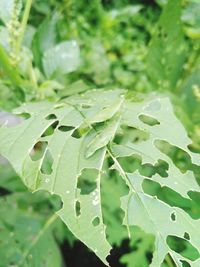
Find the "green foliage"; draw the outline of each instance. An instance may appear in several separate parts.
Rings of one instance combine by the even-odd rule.
[[[172,0],[167,3],[159,20],[154,33],[151,41],[150,46],[149,52],[147,60],[147,71],[155,87],[166,89],[174,90],[180,77],[183,70],[183,66],[185,62],[187,53],[187,43],[184,42],[184,36],[181,23],[181,1],[174,1]],[[171,17],[169,20],[169,13]]]
[[[171,106],[167,98],[155,98],[137,103],[126,101],[121,91],[101,91],[89,92],[84,95],[69,98],[65,101],[55,104],[47,103],[27,104],[16,110],[18,114],[28,113],[31,117],[17,126],[12,128],[2,127],[0,134],[0,142],[1,152],[12,164],[28,188],[34,191],[39,190],[46,190],[61,197],[63,207],[57,213],[77,238],[81,240],[89,247],[105,262],[110,249],[105,236],[105,226],[103,222],[101,196],[101,178],[103,170],[104,161],[108,158],[114,162],[109,169],[116,169],[129,188],[129,193],[122,198],[122,208],[125,213],[124,224],[128,227],[132,225],[139,226],[148,233],[154,234],[156,239],[155,250],[151,266],[160,266],[168,252],[178,266],[184,257],[171,250],[167,242],[167,237],[173,235],[184,239],[184,234],[188,233],[192,246],[200,248],[196,232],[199,222],[194,220],[178,207],[171,207],[166,203],[150,195],[146,195],[144,184],[150,182],[148,191],[157,184],[172,190],[187,199],[192,192],[198,191],[199,187],[192,172],[188,170],[184,175],[174,164],[169,156],[167,147],[177,147],[187,153],[191,158],[193,164],[198,164],[199,156],[189,151],[187,147],[191,142],[181,124],[175,117]],[[136,135],[140,135],[139,130],[146,134],[145,139],[139,142],[135,141],[132,134],[125,140],[120,141],[120,136],[124,136],[123,129],[129,128],[136,131]],[[132,168],[134,168],[135,157],[139,157],[139,167],[131,170],[122,164],[126,158],[132,161]],[[93,183],[95,185],[89,191],[83,192],[79,184],[83,178],[87,184]],[[41,154],[34,156],[34,146],[41,145]],[[93,172],[92,176],[83,173],[88,170]],[[49,127],[53,127],[52,131],[48,133]],[[198,266],[199,262],[195,262],[193,266]]]
[[[52,229],[55,229],[56,219],[56,215],[51,214],[49,209],[45,202],[47,203],[48,198],[43,197],[40,193],[35,194],[34,197],[29,193],[16,193],[10,196],[2,197],[0,201],[1,206],[0,211],[1,218],[0,226],[1,230],[0,235],[0,256],[1,260],[0,265],[1,267],[10,266],[46,266],[50,267],[57,266],[61,266],[62,259]],[[12,213],[7,211],[12,210]]]
[[[199,1],[195,0],[191,0],[193,1],[186,1],[182,16],[182,20],[185,24],[185,28],[187,35],[191,38],[195,39],[200,38],[200,21],[199,17],[200,5]]]
[[[13,170],[4,159],[0,159],[0,191],[8,193],[7,197],[1,196],[0,221],[0,267],[11,266],[62,266],[62,259],[58,245],[67,240],[72,246],[75,238],[79,239],[89,248],[108,266],[110,248],[123,246],[124,242],[128,242],[128,251],[120,257],[120,262],[129,267],[145,267],[200,266],[199,224],[200,214],[199,202],[200,160],[199,154],[200,150],[199,136],[200,130],[199,111],[200,91],[199,68],[199,4],[197,0],[188,1],[158,0],[151,6],[144,5],[139,1],[92,1],[86,5],[84,1],[38,1],[1,0],[0,7],[0,107],[22,118],[10,124],[10,118],[0,119],[0,153],[12,164]]]

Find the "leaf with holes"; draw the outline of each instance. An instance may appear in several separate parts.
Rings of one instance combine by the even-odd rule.
[[[26,114],[26,120],[17,126],[9,128],[3,126],[0,131],[0,152],[7,157],[28,188],[33,191],[40,190],[46,190],[61,197],[64,206],[57,213],[74,234],[78,238],[94,251],[99,258],[107,265],[106,258],[111,248],[106,238],[105,225],[103,221],[101,196],[102,176],[105,170],[104,166],[108,159],[112,163],[109,170],[116,170],[129,189],[127,194],[121,198],[121,206],[125,213],[124,223],[128,228],[133,225],[141,227],[144,231],[155,236],[155,250],[151,266],[160,266],[168,253],[177,266],[181,266],[181,260],[191,264],[191,260],[170,248],[168,237],[175,236],[182,238],[189,237],[188,242],[199,251],[200,245],[198,236],[199,220],[195,220],[177,205],[177,207],[171,207],[167,201],[154,196],[145,190],[145,183],[149,182],[150,189],[154,188],[155,184],[162,188],[166,188],[178,194],[183,198],[192,201],[192,194],[199,193],[199,187],[191,170],[183,172],[180,166],[174,163],[170,151],[175,149],[187,156],[191,162],[191,165],[198,169],[200,160],[199,155],[191,152],[188,147],[191,142],[184,128],[175,116],[169,99],[165,97],[150,97],[144,101],[138,102],[127,101],[122,90],[109,91],[97,90],[88,92],[84,95],[69,97],[59,103],[39,103],[25,104],[15,112],[19,114]],[[192,266],[199,266],[199,260],[195,259]]]

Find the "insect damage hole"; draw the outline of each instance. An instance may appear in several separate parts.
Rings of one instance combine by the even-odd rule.
[[[98,174],[98,170],[94,169],[83,169],[80,176],[78,178],[78,187],[81,191],[82,196],[83,195],[87,195],[93,192],[97,187],[96,178],[97,180]]]
[[[47,120],[52,120],[57,119],[57,116],[54,114],[50,114],[44,118]]]
[[[53,135],[54,131],[57,127],[59,123],[58,119],[57,121],[53,122],[43,133],[41,136],[42,137]]]
[[[78,218],[81,214],[81,206],[80,201],[77,200],[75,204],[76,217],[77,216]]]
[[[98,216],[94,218],[92,222],[93,226],[95,227],[99,225],[100,223],[100,218]]]
[[[58,130],[62,132],[67,132],[72,130],[76,128],[72,126],[68,126],[62,125],[58,127]]]
[[[167,238],[167,243],[171,250],[175,251],[175,252],[180,254],[182,256],[192,261],[193,261],[197,260],[200,256],[199,252],[196,247],[193,246],[189,241],[184,239],[177,236],[171,235],[170,234]],[[187,252],[190,251],[190,253]]]
[[[176,221],[176,214],[177,213],[173,212],[170,217],[171,217],[172,222],[173,221]]]
[[[51,174],[53,170],[52,168],[53,162],[53,158],[51,153],[48,149],[45,154],[44,159],[42,163],[41,170],[40,168],[41,172],[42,173],[48,175],[50,175]]]
[[[36,143],[33,148],[29,154],[32,161],[36,161],[41,159],[43,156],[46,150],[46,148],[48,144],[46,141],[40,141]]]
[[[191,266],[188,262],[181,260],[180,260],[182,264],[182,267],[191,267]]]
[[[25,120],[29,119],[31,116],[29,113],[25,112],[18,114],[17,115],[17,116]]]
[[[143,114],[142,113],[139,117],[140,120],[144,123],[150,126],[160,125],[160,122],[156,119],[150,116]]]
[[[79,139],[85,135],[86,134],[87,134],[90,129],[89,127],[80,127],[76,129],[75,129],[72,134],[71,136],[77,139]]]
[[[184,234],[184,238],[188,240],[190,240],[190,236],[186,231]]]

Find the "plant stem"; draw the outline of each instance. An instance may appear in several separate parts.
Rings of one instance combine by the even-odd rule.
[[[30,80],[36,89],[37,88],[38,88],[37,80],[34,69],[33,68],[32,62],[30,62],[29,69],[29,76]]]
[[[27,0],[26,3],[26,4],[22,20],[21,25],[21,32],[16,44],[16,54],[19,55],[21,47],[23,41],[24,35],[26,28],[30,12],[32,4],[32,1],[34,0]]]

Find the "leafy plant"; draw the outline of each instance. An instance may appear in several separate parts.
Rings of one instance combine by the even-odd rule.
[[[185,35],[191,37],[185,24],[190,24],[197,20],[187,16],[189,10],[197,3],[182,5],[180,0],[159,1],[162,9],[157,6],[155,15],[150,8],[144,11],[151,19],[150,25],[143,20],[144,31],[140,34],[139,25],[144,7],[140,5],[122,7],[110,11],[97,0],[90,7],[92,11],[75,19],[75,15],[84,5],[72,1],[73,12],[67,16],[72,18],[73,23],[67,25],[60,12],[60,8],[66,10],[66,3],[59,4],[55,1],[40,3],[36,0],[33,4],[33,13],[29,16],[32,1],[26,0],[22,17],[20,11],[23,7],[22,1],[1,2],[7,12],[0,15],[3,24],[2,30],[7,39],[0,44],[0,65],[3,75],[1,79],[4,97],[8,97],[9,102],[2,106],[21,118],[12,128],[4,119],[0,131],[0,152],[12,165],[16,174],[9,170],[7,174],[2,167],[0,186],[12,193],[9,197],[1,197],[2,205],[0,227],[4,230],[0,236],[0,254],[3,259],[2,266],[61,266],[62,260],[57,243],[62,243],[64,238],[73,244],[74,239],[65,228],[66,227],[108,266],[110,252],[113,246],[120,246],[124,239],[130,238],[130,253],[123,255],[119,261],[130,267],[149,266],[155,267],[162,266],[200,266],[199,221],[200,215],[199,204],[199,177],[200,165],[197,116],[198,112],[198,79],[199,59],[197,53],[199,46],[198,39],[187,39]],[[132,15],[137,20],[130,35],[137,40],[134,45],[129,44],[124,48],[126,38],[119,33],[117,39],[122,39],[121,44],[108,44],[123,23],[127,25],[132,24]],[[37,30],[34,26],[34,16],[44,17],[52,7],[56,8],[52,18],[46,17]],[[97,19],[98,31],[94,34],[88,23]],[[150,29],[159,11],[161,14],[154,30]],[[196,95],[190,96],[192,104],[186,102],[185,97],[191,94],[191,86]],[[89,37],[87,32],[92,32],[94,38],[84,47]],[[68,28],[71,40],[67,39],[63,24]],[[35,194],[28,193],[24,187],[17,179],[18,174],[26,188]],[[116,89],[120,85],[126,86],[128,90]],[[135,90],[144,93],[136,95],[132,88],[135,84]],[[49,258],[43,257],[47,246]],[[12,208],[12,213],[5,216],[6,210]],[[152,34],[151,45],[147,47],[148,40]],[[143,94],[151,90],[159,90],[159,92]],[[196,46],[194,53],[189,53],[190,48]],[[80,52],[84,51],[85,55],[81,61]],[[97,18],[93,16],[93,10],[97,10]],[[102,43],[98,40],[106,33]],[[26,26],[29,17],[32,25]],[[80,21],[85,23],[82,31]],[[134,46],[137,52],[130,52]],[[137,55],[141,48],[142,56]],[[97,89],[90,90],[94,84]],[[8,243],[3,240],[9,236]],[[187,107],[185,113],[181,107]],[[26,223],[29,227],[21,228]],[[80,28],[82,33],[76,34]],[[132,63],[136,55],[137,61]]]

